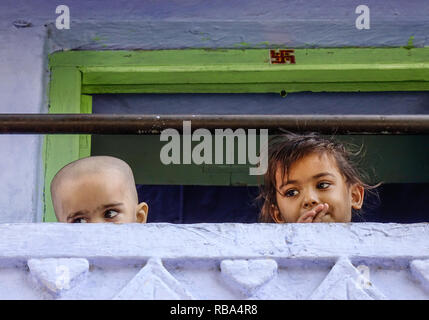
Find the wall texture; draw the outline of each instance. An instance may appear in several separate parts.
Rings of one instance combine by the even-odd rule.
[[[46,85],[48,77],[47,63],[47,53],[45,49],[46,37],[46,28],[40,27],[17,29],[10,25],[4,28],[0,28],[0,113],[34,113],[47,112],[47,96]],[[0,135],[0,180],[2,184],[0,191],[0,222],[26,222],[41,221],[42,215],[41,189],[43,185],[42,178],[42,156],[41,151],[43,136],[31,135]]]

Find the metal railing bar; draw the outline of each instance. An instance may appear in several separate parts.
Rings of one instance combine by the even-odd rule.
[[[230,128],[234,130],[238,128],[251,129],[269,129],[271,133],[285,130],[295,132],[307,132],[312,131],[330,134],[429,134],[429,115],[162,115],[156,114],[144,115],[90,114],[0,114],[0,134],[159,134],[163,129],[171,128],[183,132],[183,121],[191,121],[192,130],[200,128],[205,128],[209,130]]]

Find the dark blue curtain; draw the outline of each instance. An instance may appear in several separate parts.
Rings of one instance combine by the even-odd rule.
[[[191,223],[202,223],[206,222],[217,223],[228,222],[257,223],[260,204],[255,201],[258,194],[258,187],[203,186],[159,185],[138,185],[137,188],[140,201],[146,201],[149,206],[148,222]],[[429,184],[386,184],[377,189],[377,195],[367,194],[361,215],[353,216],[352,222],[385,222],[406,223],[429,222]]]

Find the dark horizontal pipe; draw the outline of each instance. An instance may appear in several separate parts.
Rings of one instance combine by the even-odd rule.
[[[192,129],[205,128],[210,130],[230,128],[235,129],[239,128],[248,129],[269,129],[272,134],[284,130],[295,132],[307,132],[312,131],[329,134],[429,134],[429,115],[128,115],[72,114],[0,114],[0,133],[5,134],[157,134],[168,128],[176,129],[181,133],[183,126],[183,121],[190,120]]]

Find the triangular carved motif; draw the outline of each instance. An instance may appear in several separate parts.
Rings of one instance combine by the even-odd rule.
[[[416,279],[420,282],[427,291],[429,291],[429,259],[427,260],[415,260],[411,261],[410,266],[411,272]]]
[[[32,277],[52,294],[59,295],[64,291],[70,289],[81,279],[82,279],[89,269],[89,264],[87,260],[82,258],[48,258],[46,259],[32,259],[28,260],[27,264]]]
[[[311,295],[308,299],[317,300],[377,300],[386,299],[386,297],[370,282],[369,275],[365,275],[352,265],[349,259],[345,258],[340,258],[320,285]]]
[[[183,300],[192,299],[192,296],[182,286],[165,268],[159,258],[152,258],[147,263],[129,283],[112,299],[119,300],[176,300],[178,299]]]

